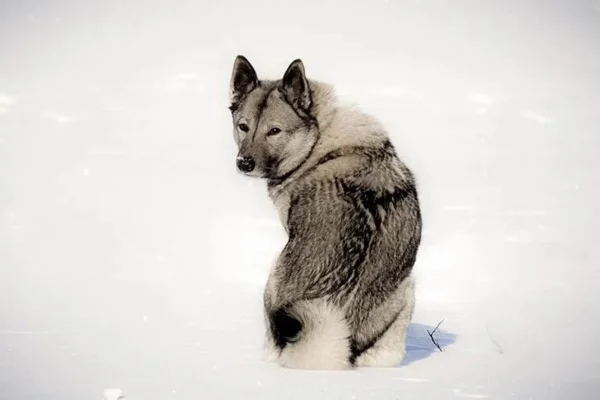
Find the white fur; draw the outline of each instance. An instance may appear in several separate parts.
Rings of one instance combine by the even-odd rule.
[[[269,333],[268,333],[265,340],[263,347],[262,360],[268,363],[276,362],[279,356],[279,350],[275,346],[273,342]]]
[[[300,317],[303,323],[303,327],[298,341],[294,343],[288,343],[281,353],[279,360],[280,366],[296,369],[325,370],[335,370],[350,369],[349,356],[350,356],[349,339],[350,333],[349,328],[342,312],[322,298],[317,300],[301,301],[294,306],[294,313]]]

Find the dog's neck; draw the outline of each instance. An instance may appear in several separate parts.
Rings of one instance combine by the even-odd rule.
[[[271,196],[276,196],[308,171],[318,166],[319,161],[329,154],[345,148],[362,147],[380,147],[387,139],[384,128],[371,116],[358,110],[355,106],[341,104],[336,95],[333,87],[329,84],[315,81],[309,81],[312,97],[311,116],[316,119],[319,131],[319,136],[308,158],[288,176],[282,179],[268,181],[268,188]],[[343,150],[340,154],[346,154]]]

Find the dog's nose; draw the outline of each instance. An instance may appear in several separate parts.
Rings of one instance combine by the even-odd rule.
[[[255,162],[252,157],[244,157],[240,156],[236,159],[236,163],[239,170],[243,172],[248,173],[255,169]]]

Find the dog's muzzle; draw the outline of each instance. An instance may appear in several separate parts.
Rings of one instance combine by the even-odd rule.
[[[253,171],[255,167],[255,162],[253,158],[252,157],[248,157],[238,156],[236,160],[236,164],[238,169],[242,172],[247,173],[249,173]]]

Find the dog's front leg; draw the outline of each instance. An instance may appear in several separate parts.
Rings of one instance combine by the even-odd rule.
[[[272,270],[265,288],[263,298],[264,302],[263,313],[265,325],[265,334],[263,346],[263,352],[262,356],[264,361],[269,362],[275,362],[278,358],[280,351],[275,345],[271,331],[269,315],[274,299],[276,292],[274,275]]]

